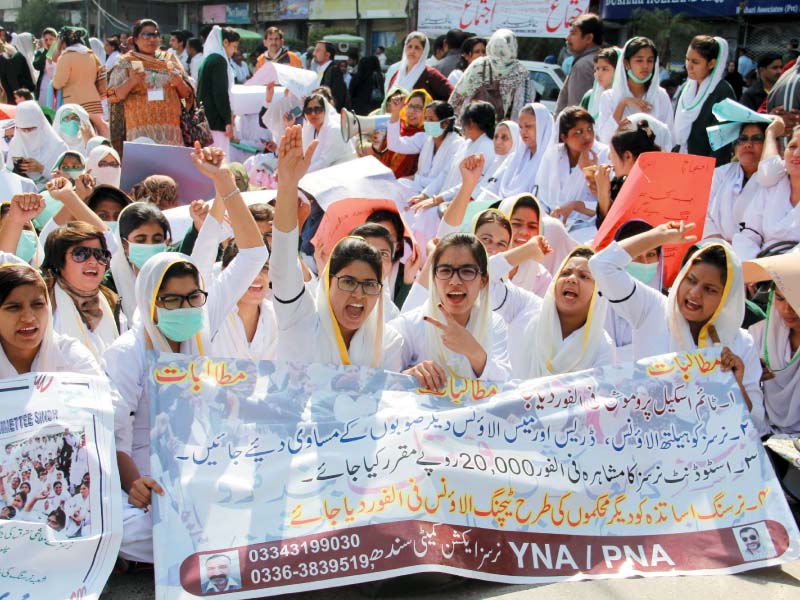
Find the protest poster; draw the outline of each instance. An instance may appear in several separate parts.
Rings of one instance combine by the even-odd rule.
[[[278,63],[266,61],[244,85],[249,86],[265,86],[269,83],[279,84],[288,90],[298,98],[303,98],[309,95],[319,84],[318,76],[315,72]]]
[[[421,390],[411,377],[366,368],[164,356],[151,366],[148,382],[153,433],[151,468],[166,492],[154,505],[157,598],[177,600],[225,590],[229,598],[252,598],[311,590],[430,571],[505,583],[537,583],[565,579],[733,573],[797,559],[800,536],[732,374],[721,372],[719,348],[656,357],[639,362],[541,379],[496,385],[475,381],[452,381],[442,391]]]
[[[499,28],[508,28],[520,37],[563,37],[569,32],[571,21],[589,10],[589,0],[530,0],[526,2],[515,2],[511,0],[419,0],[417,30],[430,34],[444,33],[453,28],[468,31],[487,38]]]
[[[653,226],[672,221],[694,222],[697,227],[691,232],[702,240],[715,163],[713,158],[692,155],[663,152],[648,152],[640,155],[596,235],[592,247],[599,250],[610,244],[618,228],[630,220],[642,220]],[[669,287],[678,275],[682,258],[691,243],[676,245],[665,245],[662,249],[664,264],[663,286]]]
[[[0,597],[49,600],[71,598],[94,599],[99,597],[116,561],[122,536],[121,497],[114,441],[113,411],[108,381],[102,378],[68,373],[32,373],[0,381],[0,548]]]
[[[125,141],[122,159],[122,174],[120,188],[127,191],[149,176],[155,174],[166,175],[172,178],[177,185],[180,204],[188,204],[197,199],[209,200],[215,196],[213,182],[194,167],[191,158],[194,149],[180,146],[136,143]]]
[[[326,210],[332,203],[349,198],[392,199],[399,205],[403,196],[402,191],[392,171],[373,156],[367,156],[355,160],[335,165],[306,174],[301,179],[298,186],[301,191],[313,197],[322,209]]]

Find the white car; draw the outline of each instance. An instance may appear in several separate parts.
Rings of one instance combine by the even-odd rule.
[[[528,70],[534,91],[538,94],[540,102],[546,106],[551,112],[555,111],[558,95],[566,79],[566,75],[559,65],[536,61],[520,61]]]

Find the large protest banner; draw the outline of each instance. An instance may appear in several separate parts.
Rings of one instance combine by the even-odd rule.
[[[505,28],[512,30],[517,36],[528,37],[563,37],[569,32],[572,20],[589,10],[589,0],[530,0],[526,2],[516,2],[512,0],[419,0],[417,30],[429,33],[443,33],[453,28],[471,32],[488,38],[496,29]]]
[[[121,498],[114,443],[113,412],[108,382],[104,379],[75,374],[39,373],[0,380],[0,495],[3,501],[0,507],[0,598],[27,598],[31,600],[94,599],[99,597],[116,561],[122,535]]]
[[[800,556],[798,532],[732,375],[719,370],[719,349],[667,355],[632,364],[500,386],[460,381],[437,393],[425,393],[407,376],[360,368],[208,359],[160,359],[148,376],[154,426],[151,468],[167,494],[155,500],[156,589],[158,599],[190,598],[225,591],[230,598],[253,598],[434,571],[499,582],[532,583],[564,579],[721,573],[732,573],[792,560]]]

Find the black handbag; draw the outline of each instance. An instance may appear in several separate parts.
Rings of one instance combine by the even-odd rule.
[[[193,92],[183,103],[181,112],[180,123],[184,146],[190,147],[194,146],[195,141],[199,142],[202,147],[212,146],[213,142],[213,137],[211,131],[204,109],[197,99]]]

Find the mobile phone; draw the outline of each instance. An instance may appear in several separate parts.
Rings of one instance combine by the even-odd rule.
[[[23,174],[21,170],[21,164],[23,160],[24,162],[24,157],[14,157],[12,158],[13,162],[13,172],[17,174]]]
[[[302,111],[301,107],[297,106],[294,106],[288,113],[291,119],[292,119],[296,122],[300,119],[302,115]]]

